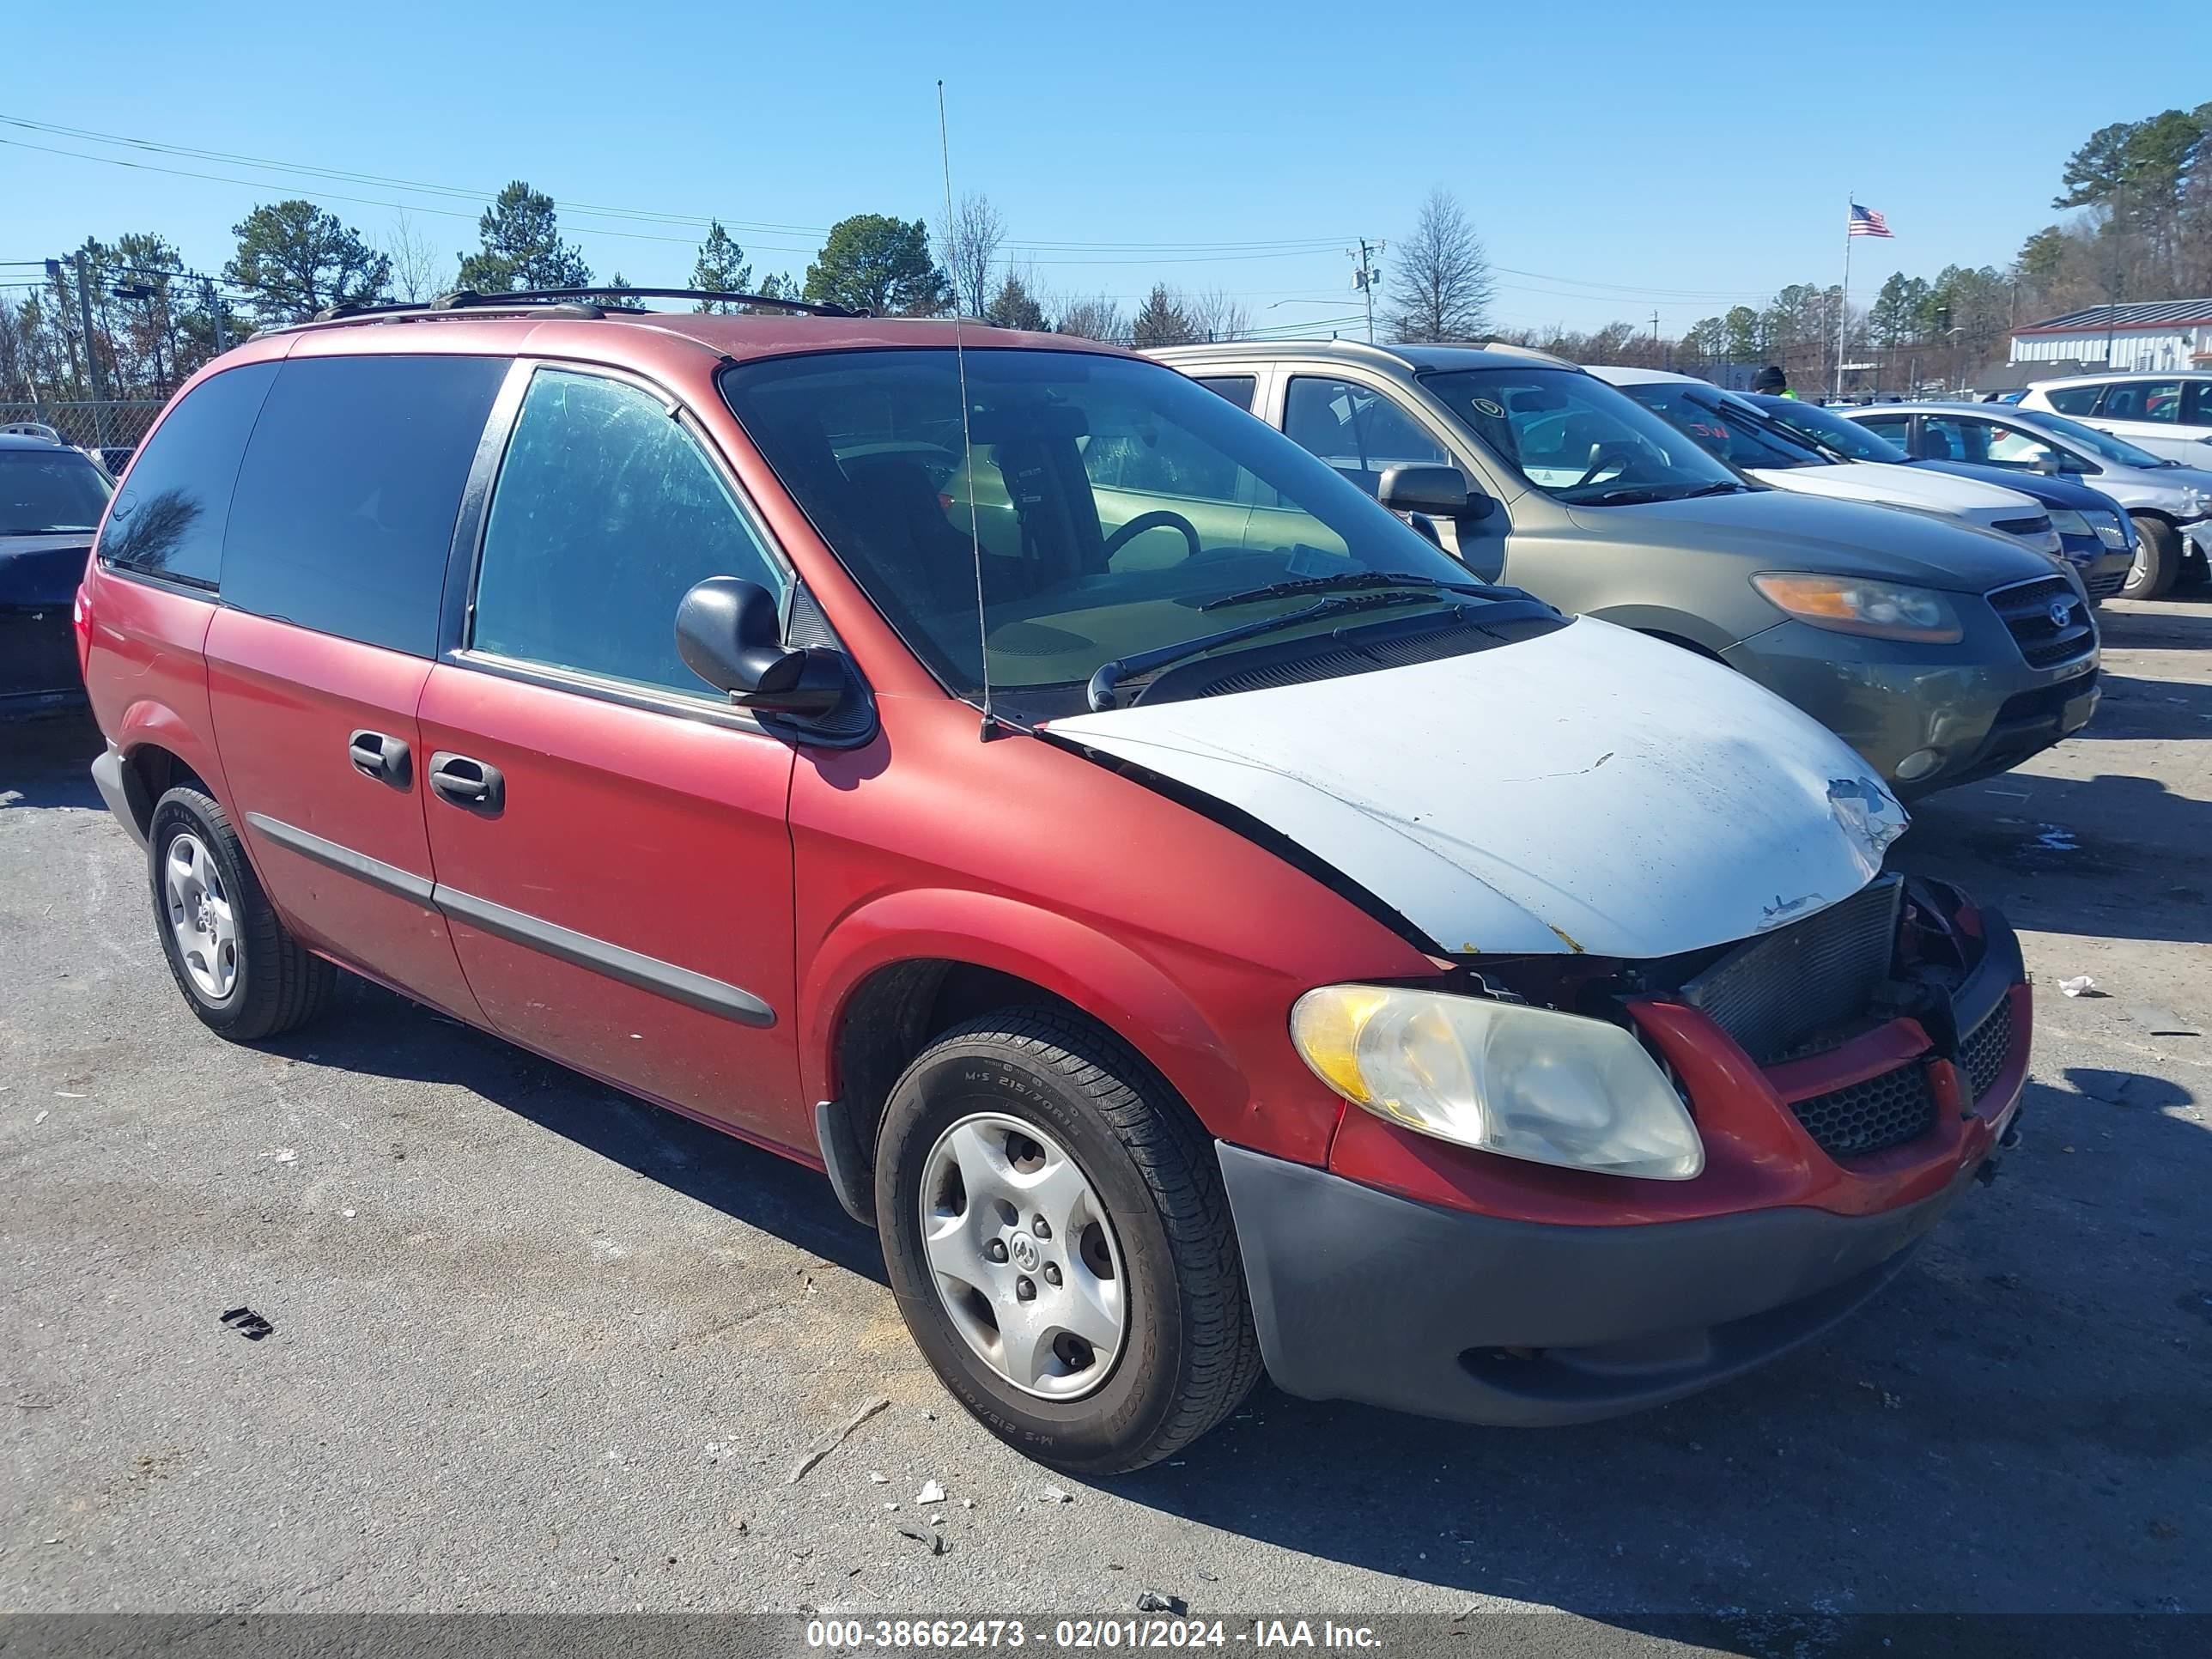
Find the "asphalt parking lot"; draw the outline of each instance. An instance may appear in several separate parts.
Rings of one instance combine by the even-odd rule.
[[[1779,1611],[1811,1623],[1868,1611],[2212,1612],[2212,596],[2106,609],[2106,704],[2088,732],[2018,773],[1927,802],[1901,849],[1905,864],[1958,878],[2022,928],[2039,1001],[2025,1146],[1939,1230],[1888,1293],[1820,1343],[1748,1379],[1654,1414],[1572,1431],[1488,1432],[1257,1392],[1237,1418],[1178,1461],[1130,1478],[1084,1484],[1033,1467],[968,1423],[908,1345],[868,1234],[844,1219],[821,1179],[354,981],[327,1022],[257,1052],[226,1047],[185,1011],[154,940],[140,854],[101,811],[83,770],[98,738],[81,720],[0,731],[0,1285],[5,1297],[0,1606],[10,1610],[776,1610],[1127,1612],[1151,1589],[1208,1613],[1557,1608],[1610,1627],[1688,1612],[1753,1626]],[[876,1395],[891,1402],[793,1485],[807,1445]],[[253,1341],[218,1321],[243,1305],[274,1327]],[[2104,995],[2066,998],[2055,981],[2087,973]]]

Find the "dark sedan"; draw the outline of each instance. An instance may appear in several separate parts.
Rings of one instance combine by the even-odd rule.
[[[84,696],[72,631],[72,607],[93,537],[112,489],[105,472],[84,453],[40,437],[0,433],[0,720],[82,701]]]
[[[2134,560],[2136,532],[2129,516],[2111,497],[2073,480],[1958,460],[1917,459],[1879,434],[1828,409],[1801,401],[1753,393],[1747,399],[1811,443],[1849,460],[1911,465],[2001,485],[2036,500],[2048,510],[2069,562],[2074,566],[2093,605],[2119,592]]]

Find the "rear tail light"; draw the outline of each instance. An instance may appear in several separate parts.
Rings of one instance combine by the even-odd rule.
[[[72,622],[81,678],[88,676],[88,662],[91,641],[91,609],[86,588],[81,584],[73,595]]]

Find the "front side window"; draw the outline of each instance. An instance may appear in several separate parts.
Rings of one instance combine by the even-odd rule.
[[[2087,416],[2094,410],[2100,395],[2106,389],[2106,383],[2092,383],[2054,388],[2045,395],[2050,405],[2061,413],[2071,416]]]
[[[1370,388],[1327,378],[1301,376],[1291,379],[1287,389],[1284,434],[1371,495],[1377,494],[1382,474],[1390,467],[1404,465],[1450,465],[1450,458],[1414,418],[1391,398]]]
[[[0,536],[33,536],[92,531],[109,499],[106,478],[88,458],[70,449],[0,449]]]
[[[2065,417],[2041,415],[2037,417],[2037,426],[2048,428],[2056,439],[2080,451],[2085,451],[2114,465],[2133,468],[2160,468],[2172,465],[2126,441],[2088,425]]]
[[[675,647],[674,620],[684,592],[713,575],[741,576],[781,597],[785,579],[699,443],[662,401],[632,386],[592,374],[540,368],[531,380],[495,488],[479,560],[471,645],[477,651],[726,702],[683,662]]]
[[[98,546],[101,560],[116,567],[212,588],[218,585],[226,526],[242,456],[279,366],[266,362],[243,366],[213,375],[189,392],[173,407],[131,461]]]
[[[1930,458],[2005,466],[2022,470],[2049,468],[2064,471],[2074,458],[2031,433],[1972,417],[1932,414],[1923,416],[1923,452]]]
[[[2118,383],[2111,386],[2098,413],[2103,418],[2172,424],[2179,424],[2183,417],[2183,384],[2179,379],[2156,381]]]
[[[1325,465],[1187,377],[1158,364],[1100,354],[997,347],[965,353],[966,421],[957,353],[943,348],[814,354],[750,362],[724,372],[722,391],[733,413],[823,539],[911,648],[957,696],[978,695],[987,653],[994,692],[1025,692],[1023,707],[1037,717],[1083,708],[1085,684],[1102,664],[1285,614],[1316,600],[1314,592],[1253,596],[1267,584],[1403,573],[1429,583],[1466,583],[1468,573]],[[1413,593],[1385,620],[1480,600]],[[1221,505],[1231,483],[1241,497],[1269,502],[1267,513]],[[1310,624],[1315,631],[1358,623],[1356,615]],[[1124,556],[1141,539],[1156,550],[1140,560]],[[1141,494],[1118,481],[1142,476]]]
[[[223,551],[224,600],[237,608],[345,639],[423,657],[434,656],[447,568],[462,491],[507,362],[490,357],[367,356],[289,359],[277,372],[240,468]]]
[[[1423,382],[1510,471],[1560,501],[1574,505],[1618,506],[1729,492],[1746,487],[1734,472],[1692,439],[1606,382],[1578,371],[1533,365],[1436,372],[1423,376]]]

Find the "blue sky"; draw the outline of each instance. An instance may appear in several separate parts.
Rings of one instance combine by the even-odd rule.
[[[517,176],[552,194],[597,272],[652,284],[687,279],[701,216],[721,216],[764,271],[802,271],[823,227],[853,211],[940,216],[935,80],[946,81],[956,190],[988,194],[1046,289],[1135,301],[1152,280],[1233,292],[1267,326],[1325,323],[1357,309],[1343,248],[1357,237],[1398,238],[1433,185],[1454,191],[1487,243],[1504,324],[1589,327],[1620,316],[1668,331],[1790,283],[1838,277],[1846,192],[1887,214],[1899,240],[1856,245],[1853,294],[1863,299],[1890,270],[2002,262],[2045,222],[2065,156],[2096,126],[2202,100],[2212,52],[2212,3],[2146,0],[2108,27],[2073,3],[1990,7],[1617,4],[1321,6],[1297,0],[1214,16],[1185,5],[913,7],[861,0],[780,8],[683,5],[451,5],[356,22],[300,8],[265,16],[106,0],[95,33],[68,6],[19,7],[8,28],[16,72],[0,78],[0,116],[461,190],[459,197],[139,150],[0,124],[0,262],[39,258],[133,228],[165,233],[192,264],[215,270],[233,250],[230,228],[256,202],[305,194],[382,240],[400,204],[441,252],[472,246],[482,200]],[[48,153],[114,158],[246,182],[210,182]],[[583,203],[672,219],[588,214]]]

